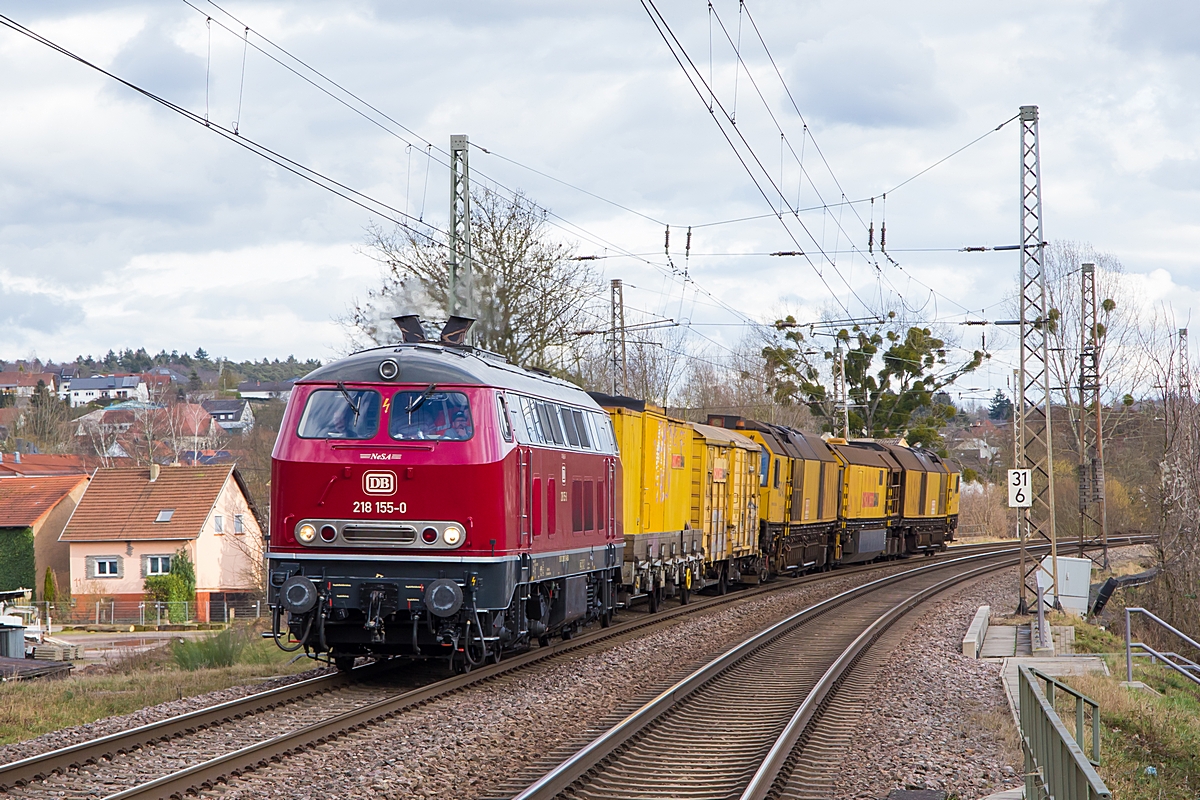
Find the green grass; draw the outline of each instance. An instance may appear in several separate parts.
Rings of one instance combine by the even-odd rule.
[[[1163,797],[1184,800],[1200,797],[1200,693],[1193,684],[1185,687],[1183,679],[1167,676],[1162,668],[1138,667],[1134,677],[1163,691],[1161,696],[1142,690],[1131,690],[1118,686],[1122,676],[1093,675],[1069,678],[1067,682],[1100,703],[1102,726],[1102,756],[1099,772],[1114,795],[1122,800],[1158,800]],[[1146,766],[1154,766],[1157,776],[1145,775]]]
[[[208,667],[199,665],[193,670],[184,670],[177,664],[171,647],[114,657],[86,673],[60,680],[38,680],[0,683],[0,744],[12,743],[62,728],[92,722],[109,716],[129,713],[151,705],[241,685],[256,683],[266,678],[297,673],[312,668],[315,664],[306,658],[288,665],[294,655],[281,651],[269,640],[259,639],[251,630],[242,633],[242,646],[236,662],[229,666]],[[221,646],[213,645],[209,649],[219,651]]]
[[[192,671],[203,668],[230,667],[239,662],[248,642],[248,633],[244,629],[232,627],[214,635],[200,638],[178,640],[171,645],[171,653],[176,664],[182,669]]]

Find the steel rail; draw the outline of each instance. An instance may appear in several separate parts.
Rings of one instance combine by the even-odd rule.
[[[391,665],[387,660],[357,668],[349,675],[342,673],[316,677],[297,683],[233,700],[0,765],[0,791],[43,779],[52,774],[98,761],[108,756],[127,753],[141,747],[281,706],[302,699],[344,688],[363,678],[384,672]],[[839,570],[835,573],[816,573],[785,582],[775,582],[661,611],[652,616],[635,619],[555,644],[548,648],[541,647],[505,660],[499,669],[493,666],[432,684],[445,687],[446,692],[457,691],[461,682],[464,686],[604,639],[622,635],[650,625],[656,625],[682,615],[695,613],[769,592],[820,581],[827,578],[881,568],[884,564],[870,563]],[[990,544],[963,547],[995,547]]]
[[[642,732],[657,728],[657,721],[716,679],[744,660],[821,615],[853,600],[930,572],[971,562],[1009,556],[1001,563],[990,563],[953,576],[923,589],[900,601],[869,625],[832,663],[793,713],[788,723],[767,754],[767,770],[753,779],[754,797],[760,797],[772,784],[767,778],[776,764],[783,764],[810,725],[824,710],[846,674],[855,667],[877,639],[902,616],[928,598],[960,582],[1015,564],[1019,549],[1010,545],[1005,549],[980,547],[984,552],[947,561],[943,560],[877,580],[832,597],[770,627],[697,670],[638,709],[515,796],[514,800],[546,800],[568,790],[583,792],[578,784],[603,764],[613,764],[625,752],[624,745]],[[1127,537],[1120,543],[1127,545],[1149,541],[1154,537]],[[661,760],[666,757],[665,752],[658,752],[649,757]]]
[[[352,685],[361,677],[382,672],[394,665],[384,661],[355,669],[351,675],[341,674],[323,676],[241,698],[26,758],[0,766],[0,791],[46,778],[50,775],[182,735]],[[523,653],[498,664],[433,683],[423,688],[403,693],[363,708],[380,708],[390,702],[404,708],[422,704],[439,696],[452,694],[473,685],[579,648],[667,622],[678,617],[712,609],[767,593],[888,566],[895,562],[872,562],[825,573],[816,573],[785,581],[775,582],[681,606]],[[949,551],[956,556],[964,551],[997,552],[1013,546],[1007,542],[953,546]],[[1133,544],[1153,537],[1128,537],[1124,544]],[[212,761],[225,761],[232,766],[234,752]],[[935,554],[936,564],[946,563],[944,554],[940,558]],[[393,715],[380,709],[380,717]],[[1111,546],[1121,540],[1111,540]]]
[[[792,615],[743,641],[665,690],[554,768],[517,795],[512,800],[550,800],[566,790],[628,741],[735,664],[802,625],[853,600],[895,584],[932,571],[946,569],[965,562],[1015,555],[1019,550],[1009,549],[1001,552],[972,555],[936,563],[882,578],[840,593]],[[972,570],[969,574],[1006,567],[1014,559],[1010,558],[998,565],[990,565]],[[822,681],[835,679],[828,670]],[[864,639],[865,633],[855,641],[859,645]],[[841,664],[846,656],[844,652],[837,663]],[[945,581],[937,586],[945,589]]]
[[[312,678],[282,687],[225,702],[22,759],[0,766],[0,791],[45,778],[51,774],[97,761],[104,756],[129,752],[143,745],[166,740],[230,720],[272,709],[297,700],[336,690],[352,683],[350,676],[343,674],[332,674]],[[378,671],[377,665],[369,665],[361,670]]]
[[[1012,560],[996,565],[986,565],[952,577],[918,591],[880,616],[850,644],[826,671],[793,715],[771,748],[740,797],[740,800],[765,800],[780,777],[796,745],[818,716],[846,675],[883,633],[902,617],[933,596],[974,577],[1012,565]]]

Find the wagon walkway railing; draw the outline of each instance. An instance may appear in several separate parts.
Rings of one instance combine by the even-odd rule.
[[[1081,693],[1033,668],[1022,665],[1019,669],[1020,728],[1025,762],[1025,799],[1030,800],[1082,800],[1111,799],[1111,793],[1095,769],[1100,760],[1100,717],[1098,704]],[[1075,732],[1074,737],[1055,710],[1055,690],[1060,690],[1075,698]],[[1086,717],[1089,710],[1091,718],[1091,737],[1086,736]],[[1091,738],[1091,758],[1083,749]],[[1045,684],[1045,689],[1039,684],[1039,680]]]
[[[1132,641],[1131,624],[1132,613],[1139,613],[1165,630],[1174,635],[1196,651],[1200,651],[1200,644],[1182,632],[1144,608],[1128,606],[1125,610],[1125,630],[1127,681],[1133,683],[1133,660],[1135,656],[1149,656],[1152,663],[1161,662],[1167,667],[1200,685],[1200,664],[1176,652],[1159,652],[1143,642]]]

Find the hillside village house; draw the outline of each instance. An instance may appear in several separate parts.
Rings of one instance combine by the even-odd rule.
[[[240,397],[247,400],[266,401],[274,399],[279,399],[286,402],[289,398],[297,379],[291,379],[282,381],[247,381],[240,383],[237,388]]]
[[[0,372],[0,393],[13,395],[18,398],[30,398],[34,395],[38,382],[42,382],[51,394],[57,394],[58,376],[53,373],[36,373],[17,371]]]
[[[197,586],[197,618],[207,622],[209,607],[222,602],[240,602],[259,596],[263,587],[263,531],[241,475],[233,466],[152,466],[148,468],[98,469],[60,539],[70,547],[70,582],[72,595],[85,609],[97,601],[139,602],[145,599],[144,580],[147,576],[169,573],[171,560],[177,551],[185,549],[195,566]]]
[[[71,407],[79,407],[91,402],[121,400],[134,400],[149,401],[149,392],[146,384],[138,375],[109,375],[84,378],[75,378],[70,381],[69,395]]]
[[[250,403],[245,399],[212,399],[202,401],[201,406],[226,430],[244,432],[249,432],[254,426],[254,415]]]
[[[47,567],[52,569],[58,586],[65,590],[69,574],[69,547],[58,540],[89,482],[86,473],[42,477],[0,477],[0,591],[34,589],[37,599],[43,600],[43,582]]]

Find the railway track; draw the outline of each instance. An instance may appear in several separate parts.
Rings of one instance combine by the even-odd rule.
[[[855,719],[839,710],[840,695],[862,694],[872,682],[868,679],[887,654],[871,648],[907,613],[930,598],[961,583],[1019,562],[1011,551],[1006,554],[978,554],[899,573],[841,593],[793,615],[720,655],[642,705],[515,795],[514,800],[548,800],[565,796],[585,800],[629,800],[666,797],[804,800],[827,796],[816,783],[836,767],[838,754]],[[836,611],[836,621],[831,625],[827,616]]]
[[[389,665],[381,664],[358,668],[352,675],[326,675],[0,766],[0,788],[13,797],[73,796],[82,791],[92,796],[127,797],[156,797],[178,795],[196,787],[211,785],[219,780],[357,728],[386,719],[501,676],[548,663],[565,654],[605,646],[691,614],[702,612],[762,594],[821,580],[825,576],[818,575],[766,585],[720,597],[705,599],[524,653],[499,664],[400,693],[382,681]],[[978,545],[955,548],[955,556],[967,551],[985,553],[1005,545]],[[835,572],[837,577],[890,565],[871,564]]]

